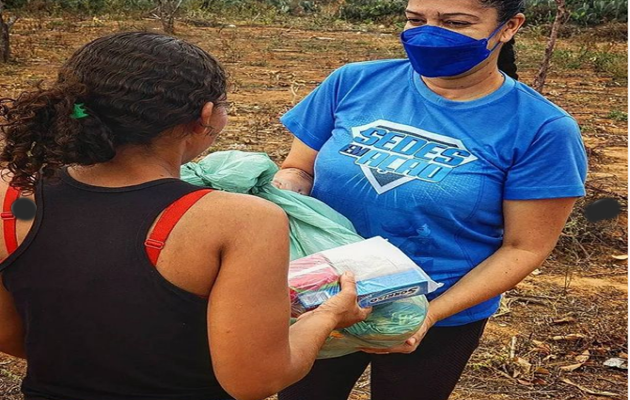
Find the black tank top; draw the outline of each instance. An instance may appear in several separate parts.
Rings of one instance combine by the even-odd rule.
[[[26,399],[79,400],[221,400],[230,398],[215,378],[210,359],[207,332],[207,301],[177,287],[161,276],[145,254],[144,242],[151,226],[161,212],[177,199],[200,188],[176,179],[168,178],[122,188],[103,188],[80,183],[63,171],[60,180],[38,184],[35,193],[37,212],[33,227],[18,250],[0,264],[4,284],[13,297],[26,331],[27,373],[22,386]]]

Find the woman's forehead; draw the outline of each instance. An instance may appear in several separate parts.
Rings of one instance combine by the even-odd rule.
[[[466,14],[476,16],[480,18],[495,16],[497,11],[480,0],[409,0],[407,7],[408,11],[421,14],[439,15],[450,14]]]

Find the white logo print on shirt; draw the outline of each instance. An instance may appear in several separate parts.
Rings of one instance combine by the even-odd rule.
[[[454,168],[477,160],[478,158],[468,151],[460,140],[437,134],[413,127],[384,120],[378,120],[369,124],[352,128],[353,141],[340,150],[341,154],[355,158],[355,164],[359,165],[367,178],[379,195],[411,181],[418,180],[435,183],[443,180]]]

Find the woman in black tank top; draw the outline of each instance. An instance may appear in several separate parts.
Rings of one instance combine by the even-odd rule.
[[[178,179],[180,167],[206,150],[226,124],[226,76],[220,64],[202,49],[176,38],[150,33],[122,33],[98,39],[78,50],[62,68],[54,85],[21,95],[16,101],[5,101],[0,109],[4,147],[0,155],[5,181],[0,184],[0,204],[4,204],[0,271],[0,351],[28,360],[28,369],[22,388],[27,400],[187,400],[262,399],[305,377],[326,337],[335,328],[348,326],[366,317],[367,310],[358,309],[352,276],[342,278],[343,292],[290,327],[287,282],[288,250],[288,223],[283,211],[270,203],[244,195],[203,191]],[[10,207],[13,199],[21,195],[36,202],[37,214],[33,221],[15,220]]]

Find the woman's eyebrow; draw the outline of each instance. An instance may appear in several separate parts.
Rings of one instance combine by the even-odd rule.
[[[459,13],[446,13],[439,15],[444,18],[462,16],[470,18],[478,21],[481,19],[477,16],[471,14],[463,13],[457,12]]]
[[[479,17],[474,15],[461,12],[457,12],[455,13],[448,13],[440,14],[440,17],[443,18],[455,17],[459,16],[460,17],[467,17],[479,22],[480,18]],[[418,16],[422,16],[425,14],[411,10],[407,9],[404,11],[408,14],[412,14]]]

